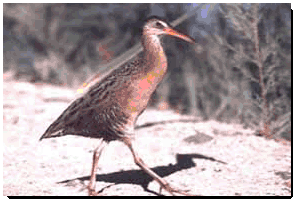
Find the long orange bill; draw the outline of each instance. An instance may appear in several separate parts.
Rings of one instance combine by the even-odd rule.
[[[162,30],[165,32],[165,33],[170,35],[173,36],[180,38],[186,41],[191,43],[195,43],[195,40],[188,36],[178,32],[177,31],[170,28],[166,28]]]

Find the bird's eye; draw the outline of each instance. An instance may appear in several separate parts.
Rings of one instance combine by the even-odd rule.
[[[160,22],[156,22],[156,27],[161,28],[163,28],[163,26]]]

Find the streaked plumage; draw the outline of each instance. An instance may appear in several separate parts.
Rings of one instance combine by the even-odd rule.
[[[137,155],[132,148],[130,139],[133,135],[133,130],[134,124],[137,118],[145,109],[151,96],[167,71],[167,61],[165,53],[160,42],[159,35],[170,35],[175,36],[193,44],[193,39],[174,30],[165,22],[155,17],[148,20],[143,28],[142,43],[144,50],[144,54],[136,58],[133,62],[124,64],[93,85],[83,96],[75,100],[71,104],[49,127],[39,140],[68,135],[78,135],[86,137],[103,139],[106,143],[115,140],[121,140],[129,147],[134,157],[135,163],[156,180],[165,189],[171,193],[175,192],[185,194],[182,191],[171,188],[166,181],[165,181],[149,169]],[[89,195],[96,195],[95,188],[95,173],[102,147],[97,147],[94,153],[93,165],[90,183],[88,187]]]

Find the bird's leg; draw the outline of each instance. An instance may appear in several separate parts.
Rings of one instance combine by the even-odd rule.
[[[143,170],[153,178],[154,178],[154,180],[158,182],[160,186],[160,192],[162,187],[164,189],[167,191],[172,195],[174,195],[174,193],[177,193],[188,196],[191,195],[182,190],[171,187],[164,179],[159,176],[149,168],[137,154],[134,150],[132,146],[130,138],[122,138],[123,142],[128,146],[133,156],[135,164],[136,164]]]
[[[96,181],[96,172],[100,156],[103,150],[105,145],[103,140],[101,140],[100,144],[94,151],[93,157],[93,161],[90,180],[88,187],[87,186],[88,191],[88,195],[91,196],[97,196],[97,192],[95,191]]]

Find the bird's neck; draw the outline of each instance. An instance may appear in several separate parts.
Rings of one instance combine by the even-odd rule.
[[[159,37],[155,35],[143,35],[142,38],[142,44],[144,48],[144,55],[145,65],[143,69],[145,73],[152,73],[152,72],[156,73],[162,78],[166,72],[167,70],[167,59],[163,48],[160,41]]]

